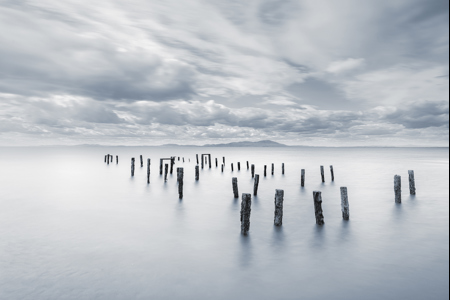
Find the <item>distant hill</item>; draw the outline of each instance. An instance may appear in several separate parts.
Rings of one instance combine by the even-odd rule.
[[[287,147],[287,145],[268,140],[262,140],[264,141],[253,142],[247,141],[239,142],[235,142],[223,144],[207,144],[203,146],[206,147]]]

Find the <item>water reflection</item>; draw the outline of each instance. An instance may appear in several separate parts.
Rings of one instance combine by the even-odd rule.
[[[252,252],[252,246],[251,239],[250,235],[245,235],[241,234],[240,237],[240,250],[241,248],[240,257],[240,266],[243,267],[247,267],[251,266],[253,257]]]
[[[322,250],[326,247],[324,247],[326,240],[325,235],[326,227],[324,224],[323,226],[315,225],[312,236],[310,244],[312,248],[314,248],[317,250]]]
[[[276,247],[278,251],[278,249],[284,250],[285,249],[284,245],[285,237],[283,230],[283,226],[275,226],[274,224],[272,234],[272,246]]]

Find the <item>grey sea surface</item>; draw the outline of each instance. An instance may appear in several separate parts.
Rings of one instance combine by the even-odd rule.
[[[27,148],[0,148],[0,299],[256,299],[374,299],[449,299],[449,148],[307,148],[295,147],[273,148],[132,147],[31,147]],[[231,182],[233,176],[238,178],[239,193],[252,193],[253,183],[246,160],[255,166],[260,178],[258,197],[252,197],[251,223],[248,237],[240,235],[240,199],[234,199]],[[200,170],[200,181],[195,181],[195,153],[209,153],[219,158],[219,166]],[[174,175],[169,175],[167,183],[159,173],[159,157],[184,156],[186,163],[176,160]],[[274,227],[274,189],[284,189],[284,214],[282,227]],[[313,193],[322,190],[325,225],[321,227],[315,225]],[[350,222],[341,219],[340,186],[348,187],[350,207]],[[403,204],[395,204],[393,179],[395,174],[402,175]],[[176,167],[184,167],[184,199],[178,200],[176,176]],[[415,197],[409,195],[408,170],[415,170],[417,193]],[[146,181],[146,167],[140,168],[139,157],[152,158],[150,185]],[[104,154],[119,155],[119,163],[104,164]],[[134,179],[130,175],[130,157],[136,157],[136,173]],[[306,169],[306,187],[300,188],[300,169]],[[321,184],[320,165],[325,166],[326,182]],[[331,183],[329,165],[334,165],[336,180]],[[219,170],[223,155],[227,158],[224,173]],[[268,177],[263,176],[263,165],[268,165]],[[275,163],[275,175],[270,175],[270,165]],[[286,175],[281,175],[281,163],[285,163]],[[241,170],[237,172],[237,162],[241,162]]]

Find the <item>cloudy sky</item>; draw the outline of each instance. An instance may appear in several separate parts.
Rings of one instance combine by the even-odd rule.
[[[82,144],[155,145],[168,143],[197,144],[269,139],[292,145],[345,146],[448,146],[449,123],[449,0],[132,0],[0,0],[0,145],[67,145]]]

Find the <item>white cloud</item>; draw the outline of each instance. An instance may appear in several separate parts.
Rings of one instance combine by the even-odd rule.
[[[328,72],[336,74],[342,73],[356,69],[360,68],[364,65],[365,61],[363,58],[356,59],[352,58],[347,58],[349,59],[332,62],[326,70]]]

